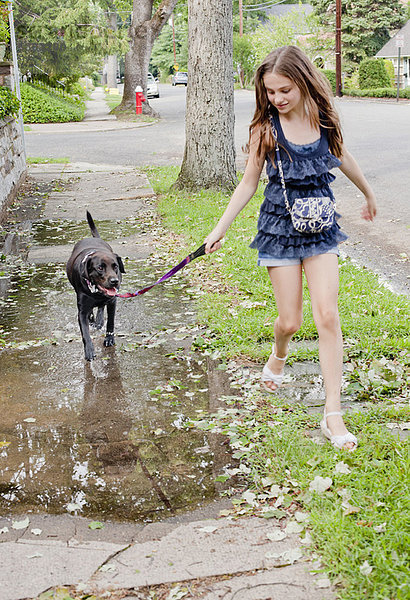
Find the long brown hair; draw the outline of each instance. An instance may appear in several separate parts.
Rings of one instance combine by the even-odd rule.
[[[305,104],[312,126],[317,128],[321,126],[327,129],[330,150],[335,156],[341,157],[343,140],[339,116],[333,105],[333,96],[329,82],[317,69],[302,50],[295,46],[285,46],[275,50],[268,55],[257,69],[255,76],[256,108],[249,130],[249,141],[253,130],[259,129],[259,143],[257,151],[258,157],[271,152],[274,147],[274,140],[270,125],[270,118],[272,111],[272,106],[268,99],[263,78],[265,74],[274,72],[286,77],[298,86]]]

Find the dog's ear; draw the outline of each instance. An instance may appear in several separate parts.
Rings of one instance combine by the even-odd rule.
[[[91,264],[93,252],[91,252],[86,255],[82,260],[79,267],[80,273],[81,276],[87,279],[89,278],[89,272]]]
[[[121,273],[125,273],[125,271],[122,259],[120,256],[116,255],[116,257],[119,267]]]

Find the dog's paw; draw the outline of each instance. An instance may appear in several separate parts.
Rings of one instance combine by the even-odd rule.
[[[94,347],[90,346],[92,347],[85,348],[85,359],[90,362],[96,358],[96,354],[94,348]]]
[[[115,345],[114,333],[107,333],[104,340],[104,346],[106,347],[110,347]]]

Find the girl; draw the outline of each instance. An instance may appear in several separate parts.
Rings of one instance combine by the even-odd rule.
[[[255,78],[256,110],[249,129],[248,160],[244,174],[219,222],[205,240],[207,253],[218,250],[229,227],[255,193],[265,161],[269,181],[260,211],[257,234],[251,246],[259,251],[258,264],[267,268],[273,287],[278,313],[274,326],[274,342],[271,354],[262,372],[262,385],[272,393],[280,387],[290,339],[302,324],[302,268],[305,273],[310,293],[313,314],[319,337],[319,355],[326,396],[323,419],[321,423],[322,432],[335,447],[352,450],[357,446],[357,438],[347,430],[342,417],[340,399],[343,359],[342,337],[338,312],[338,244],[347,238],[334,218],[330,227],[317,233],[301,233],[294,228],[285,200],[275,148],[278,144],[289,205],[298,197],[334,197],[329,184],[336,178],[329,171],[336,166],[351,180],[364,195],[366,203],[362,211],[362,218],[372,221],[376,214],[375,197],[358,164],[344,146],[339,118],[333,106],[333,99],[330,87],[304,53],[295,46],[285,46],[270,53],[257,70]]]

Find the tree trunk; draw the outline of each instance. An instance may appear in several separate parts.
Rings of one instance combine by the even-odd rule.
[[[163,0],[153,16],[153,0],[133,0],[133,12],[130,30],[130,51],[125,55],[124,76],[124,89],[122,102],[116,111],[135,109],[136,102],[135,87],[141,85],[145,99],[147,88],[147,76],[153,44],[175,7],[177,0]],[[143,103],[143,114],[150,115],[156,114],[147,101]]]
[[[117,79],[118,61],[116,55],[108,55],[106,66],[107,70],[107,84],[108,88],[117,88]],[[113,11],[109,13],[108,22],[109,27],[114,31],[117,31],[117,14]]]
[[[192,189],[215,187],[232,189],[237,183],[235,162],[234,126],[233,68],[233,41],[232,0],[188,0],[189,31],[188,82],[187,90],[186,137],[184,157],[176,187]]]

